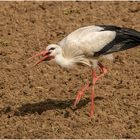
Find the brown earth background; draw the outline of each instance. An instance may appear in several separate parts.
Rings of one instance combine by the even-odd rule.
[[[77,107],[77,109],[73,109],[72,107],[76,94],[79,89],[87,80],[91,78],[91,73],[88,67],[78,67],[72,70],[65,70],[59,67],[53,62],[48,63],[44,62],[36,67],[32,68],[32,62],[27,62],[27,59],[37,52],[43,50],[49,43],[55,43],[74,30],[80,27],[97,24],[111,24],[124,27],[128,27],[140,30],[140,2],[0,2],[0,138],[140,138],[140,47],[114,54],[114,61],[101,60],[109,69],[109,73],[97,83],[95,90],[95,111],[94,116],[91,120],[87,115],[90,109],[90,92],[88,91]]]

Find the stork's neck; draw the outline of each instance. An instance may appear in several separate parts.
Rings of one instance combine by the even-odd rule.
[[[70,68],[73,66],[74,66],[75,62],[74,64],[74,59],[70,58],[66,58],[61,54],[59,54],[55,56],[55,60],[57,64],[61,66],[61,67]]]

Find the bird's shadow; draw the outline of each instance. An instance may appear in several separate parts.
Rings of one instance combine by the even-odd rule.
[[[18,108],[17,109],[14,114],[14,115],[19,116],[24,116],[28,114],[32,114],[36,113],[41,114],[45,111],[50,110],[62,109],[71,108],[73,111],[79,109],[84,106],[90,102],[90,99],[88,98],[84,98],[86,99],[81,100],[77,106],[77,108],[73,108],[72,106],[75,100],[75,99],[68,100],[64,100],[48,99],[47,100],[37,103],[29,103],[25,104]]]

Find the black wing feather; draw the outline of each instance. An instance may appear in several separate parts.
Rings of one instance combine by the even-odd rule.
[[[137,30],[127,28],[123,28],[111,25],[99,25],[99,26],[104,28],[104,29],[100,31],[105,31],[109,30],[110,31],[114,31],[116,32],[116,36],[114,40],[113,40],[105,46],[104,47],[103,49],[98,52],[97,52],[93,55],[96,56],[103,55],[115,52],[121,51],[132,48],[136,46],[140,45],[140,32],[136,31]]]

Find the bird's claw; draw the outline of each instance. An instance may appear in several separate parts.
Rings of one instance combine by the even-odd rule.
[[[74,107],[76,107],[76,106],[79,102],[81,98],[84,94],[84,92],[83,91],[79,91],[77,95],[76,99],[74,103]]]
[[[82,87],[82,89],[78,92],[74,103],[74,107],[76,107],[76,106],[84,95],[84,92],[89,89],[89,88],[90,85],[88,81],[86,85],[87,86]]]

